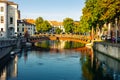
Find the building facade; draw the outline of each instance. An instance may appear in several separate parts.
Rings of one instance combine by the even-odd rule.
[[[61,29],[63,33],[64,31],[65,33],[65,30],[62,22],[53,21],[49,21],[49,22],[52,27],[52,29],[48,32],[51,33],[55,33],[57,28]]]
[[[15,36],[15,32],[17,32],[17,20],[18,16],[17,18],[18,13],[17,15],[18,9],[18,4],[15,3],[10,1],[4,0],[0,0],[0,37],[10,37]]]
[[[29,23],[24,20],[18,20],[17,23],[17,34],[21,36],[24,36],[26,30],[27,32],[28,30],[28,34],[31,36],[35,34],[35,25],[31,23]]]

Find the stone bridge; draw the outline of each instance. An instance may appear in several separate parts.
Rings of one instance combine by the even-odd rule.
[[[28,38],[28,41],[33,43],[34,42],[38,42],[44,40],[64,40],[71,41],[80,42],[86,44],[91,43],[91,41],[90,36],[74,35],[70,35],[62,34],[63,35],[54,34],[48,35],[50,34],[38,34],[40,35],[35,35]]]

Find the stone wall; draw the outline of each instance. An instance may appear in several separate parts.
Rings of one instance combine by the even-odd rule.
[[[17,40],[15,39],[2,38],[2,40],[0,37],[0,59],[1,59],[8,55],[8,53],[12,50],[13,46],[15,46],[17,44]]]
[[[6,39],[8,38],[3,39],[5,38],[1,39],[0,37],[0,48],[12,46],[17,44],[17,40],[15,39]]]
[[[105,54],[114,58],[120,60],[120,45],[118,44],[111,43],[101,42],[94,42],[93,47],[94,49]]]

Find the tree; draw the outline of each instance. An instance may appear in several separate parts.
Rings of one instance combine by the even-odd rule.
[[[85,5],[85,6],[82,11],[83,11],[83,16],[81,17],[80,24],[81,24],[80,27],[85,29],[83,30],[85,31],[81,31],[84,32],[88,29],[92,29],[92,25],[93,26],[95,27],[96,25],[97,19],[96,15],[97,16],[95,9],[96,4],[95,6],[97,0],[86,0]],[[94,15],[94,13],[95,13],[95,14]]]
[[[40,33],[47,32],[52,28],[50,24],[47,20],[43,21],[45,20],[41,17],[38,17],[35,22],[36,26],[37,33],[38,32],[42,32]]]
[[[62,31],[60,28],[56,28],[56,34],[60,34]]]
[[[63,21],[63,25],[65,29],[65,32],[68,33],[72,33],[73,31],[74,23],[73,19],[69,18],[65,18]]]
[[[42,29],[41,27],[42,32],[47,32],[52,28],[49,22],[45,20],[42,24]]]
[[[86,0],[85,5],[85,7],[83,9],[83,15],[80,21],[81,21],[81,26],[85,26],[90,27],[90,30],[93,25],[94,29],[96,29],[97,24],[102,25],[105,23],[112,22],[110,21],[116,20],[114,19],[120,15],[120,1],[118,0]]]
[[[110,22],[114,20],[115,20],[115,18],[120,16],[120,1],[118,0],[104,0],[100,1],[100,0],[98,1],[102,3],[100,4],[102,7],[104,11],[104,12],[100,19],[106,22]]]
[[[42,24],[44,20],[43,19],[42,17],[38,17],[35,22],[37,32],[41,32],[42,30],[42,25],[44,24]]]
[[[97,25],[99,29],[102,29],[101,25],[102,26],[106,23],[110,23],[112,20],[112,23],[115,19],[115,18],[120,16],[120,1],[118,0],[86,0],[85,2],[85,6],[82,11],[83,13],[83,14],[80,20],[80,27],[82,32],[86,32],[87,29],[91,30],[93,26],[93,28],[96,30]]]
[[[73,32],[75,33],[79,33],[80,32],[80,28],[79,30],[80,26],[79,28],[80,22],[79,21],[75,21],[74,23]]]

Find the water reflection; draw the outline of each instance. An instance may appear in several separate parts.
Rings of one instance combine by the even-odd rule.
[[[70,49],[75,48],[84,47],[85,45],[81,43],[77,42],[67,41],[59,40],[51,41],[47,40],[49,41],[45,41],[37,42],[36,41],[35,46],[43,48],[57,49]]]
[[[26,63],[28,56],[28,52],[27,48],[24,48],[23,52],[24,50],[24,59],[25,63]]]
[[[120,80],[120,62],[116,60],[102,54],[96,51],[92,51],[94,50],[91,48],[83,47],[84,44],[79,43],[75,43],[66,41],[43,41],[43,43],[41,42],[35,44],[36,46],[31,47],[33,48],[23,48],[22,53],[18,54],[7,63],[5,64],[0,67],[0,80]],[[63,48],[67,48],[68,49],[63,49]]]
[[[116,60],[112,58],[102,54],[96,51],[94,51],[95,60],[96,60],[97,67],[102,68],[102,73],[105,78],[111,78],[109,79],[108,80],[112,79],[110,80],[120,80],[120,61]]]
[[[112,58],[102,54],[103,53],[100,53],[96,51],[94,51],[94,56],[92,55],[85,55],[87,56],[82,55],[80,59],[80,60],[82,64],[82,68],[83,76],[88,80],[120,80],[120,62]]]
[[[0,80],[7,80],[7,78],[10,78],[15,79],[17,76],[18,66],[17,61],[18,63],[18,56],[16,55],[13,60],[9,60],[11,61],[5,64],[6,65],[1,65],[0,72]],[[3,61],[3,63],[4,63],[4,62]],[[1,64],[2,64],[2,63],[1,62]]]

